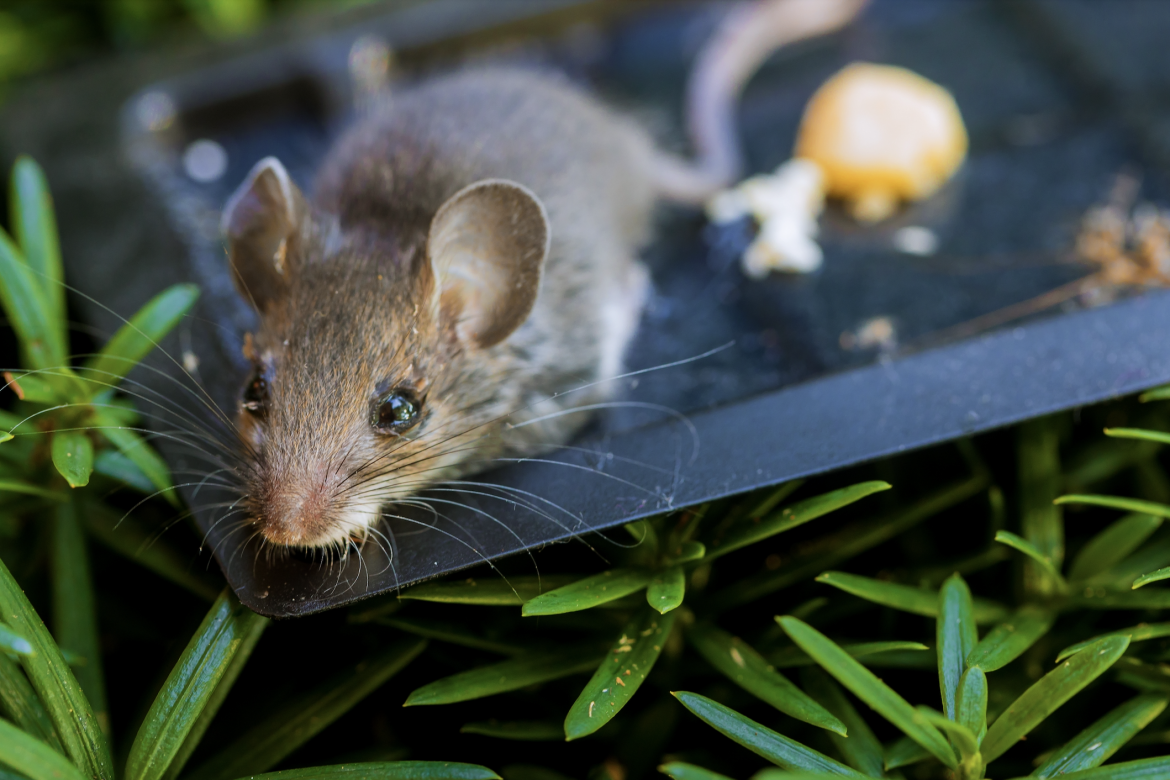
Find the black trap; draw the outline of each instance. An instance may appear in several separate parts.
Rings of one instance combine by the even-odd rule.
[[[644,253],[654,284],[615,407],[598,413],[586,434],[566,449],[482,475],[482,485],[428,511],[395,512],[382,528],[388,544],[367,543],[360,556],[329,560],[267,553],[238,522],[216,523],[224,508],[197,511],[196,518],[232,586],[248,606],[270,616],[303,615],[615,524],[946,440],[1170,382],[1170,306],[1162,289],[1081,284],[1069,296],[1052,294],[1099,269],[1076,260],[1076,238],[1086,211],[1107,200],[1119,179],[1141,182],[1138,199],[1164,203],[1170,146],[1165,35],[1170,29],[1170,7],[1150,3],[874,1],[856,24],[835,36],[794,46],[774,57],[748,86],[738,111],[751,172],[770,170],[790,156],[801,111],[816,88],[845,64],[859,60],[903,65],[950,89],[971,134],[970,156],[957,178],[938,195],[874,227],[863,227],[832,207],[822,219],[823,269],[811,275],[746,279],[736,261],[752,226],[710,227],[697,212],[663,210],[655,240]],[[137,88],[122,108],[119,163],[112,192],[91,181],[69,182],[49,150],[41,153],[59,202],[70,277],[83,293],[127,313],[168,281],[193,280],[204,290],[198,314],[181,327],[173,349],[217,404],[233,416],[248,368],[239,348],[252,316],[232,286],[218,232],[220,207],[258,159],[276,154],[306,192],[328,144],[380,89],[464,62],[516,62],[563,71],[647,124],[668,148],[685,149],[680,122],[684,84],[696,50],[719,19],[725,5],[439,0],[386,10],[346,29],[270,46],[148,84],[140,72],[110,90]],[[208,469],[203,460],[162,443],[177,474]],[[199,397],[141,372],[140,380],[177,401]],[[193,507],[225,499],[194,483],[183,491]],[[86,220],[104,239],[82,242],[68,233]],[[907,234],[937,238],[935,252],[905,241]]]

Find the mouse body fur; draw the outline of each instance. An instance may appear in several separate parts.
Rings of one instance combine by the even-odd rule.
[[[647,295],[648,275],[636,255],[649,236],[652,210],[659,199],[696,203],[737,176],[739,160],[729,111],[735,96],[757,65],[779,44],[835,29],[852,18],[865,0],[769,0],[739,7],[698,59],[688,116],[700,159],[691,165],[659,152],[645,131],[558,75],[503,68],[456,71],[394,92],[392,99],[348,130],[326,156],[310,202],[273,157],[259,162],[225,207],[222,227],[239,291],[258,311],[260,325],[243,346],[255,369],[242,394],[238,421],[243,510],[261,538],[277,546],[342,550],[369,534],[388,504],[510,458],[532,455],[567,441],[588,419],[585,409],[609,399]]]
[[[246,241],[234,241],[230,257],[237,268],[280,266],[269,279],[253,269],[238,274],[243,293],[257,301],[261,325],[249,340],[248,355],[255,364],[260,408],[242,409],[239,426],[253,454],[245,474],[247,511],[267,541],[284,545],[320,548],[365,535],[386,502],[491,465],[498,458],[533,454],[568,439],[588,419],[585,413],[560,413],[608,398],[625,348],[638,323],[648,277],[635,255],[646,238],[655,197],[647,162],[652,142],[640,129],[555,76],[497,68],[438,77],[405,92],[340,138],[320,170],[314,200],[307,203],[275,161],[262,161],[228,211],[227,235],[247,236],[259,230],[247,218],[266,224],[292,204],[289,235],[248,255]],[[464,189],[484,181],[516,182],[542,207],[522,214],[486,212],[489,232],[512,231],[514,220],[538,222],[517,229],[547,233],[538,281],[533,291],[491,290],[501,308],[529,307],[529,314],[488,345],[458,326],[469,310],[460,300],[445,306],[442,296],[473,297],[444,291],[444,274],[473,276],[470,286],[511,287],[511,276],[492,278],[472,260],[445,271],[436,267],[433,225],[438,212]],[[396,388],[408,389],[420,420],[401,432],[372,425],[379,399]],[[267,210],[256,192],[267,188],[273,197]]]

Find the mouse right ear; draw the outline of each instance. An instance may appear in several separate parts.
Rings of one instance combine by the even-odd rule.
[[[535,194],[518,183],[495,179],[477,182],[452,195],[439,209],[431,223],[427,243],[427,254],[437,282],[436,302],[441,317],[454,327],[461,341],[484,349],[504,340],[527,319],[532,310],[539,290],[543,264],[549,249],[550,227],[545,209]]]
[[[256,164],[245,180],[227,202],[223,214],[221,228],[226,238],[228,254],[238,291],[261,313],[285,292],[289,270],[290,242],[294,239],[307,208],[304,198],[279,160],[269,156]]]

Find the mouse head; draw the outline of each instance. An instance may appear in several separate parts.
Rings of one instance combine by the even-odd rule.
[[[241,394],[239,419],[245,511],[261,536],[278,545],[314,548],[346,545],[352,539],[364,539],[387,503],[464,472],[496,446],[507,416],[518,400],[507,393],[510,351],[504,341],[528,319],[536,299],[549,243],[549,224],[540,201],[522,185],[500,180],[481,180],[453,194],[422,224],[345,224],[312,208],[277,159],[262,160],[225,206],[223,229],[238,289],[260,315],[260,328],[246,337],[244,351],[255,367]]]

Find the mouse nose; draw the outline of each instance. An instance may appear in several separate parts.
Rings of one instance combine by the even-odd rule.
[[[330,533],[334,488],[327,468],[319,467],[299,473],[290,469],[283,469],[278,473],[273,471],[265,475],[259,494],[261,499],[252,507],[254,520],[263,538],[274,544],[289,546],[316,546],[330,541],[335,535]]]

